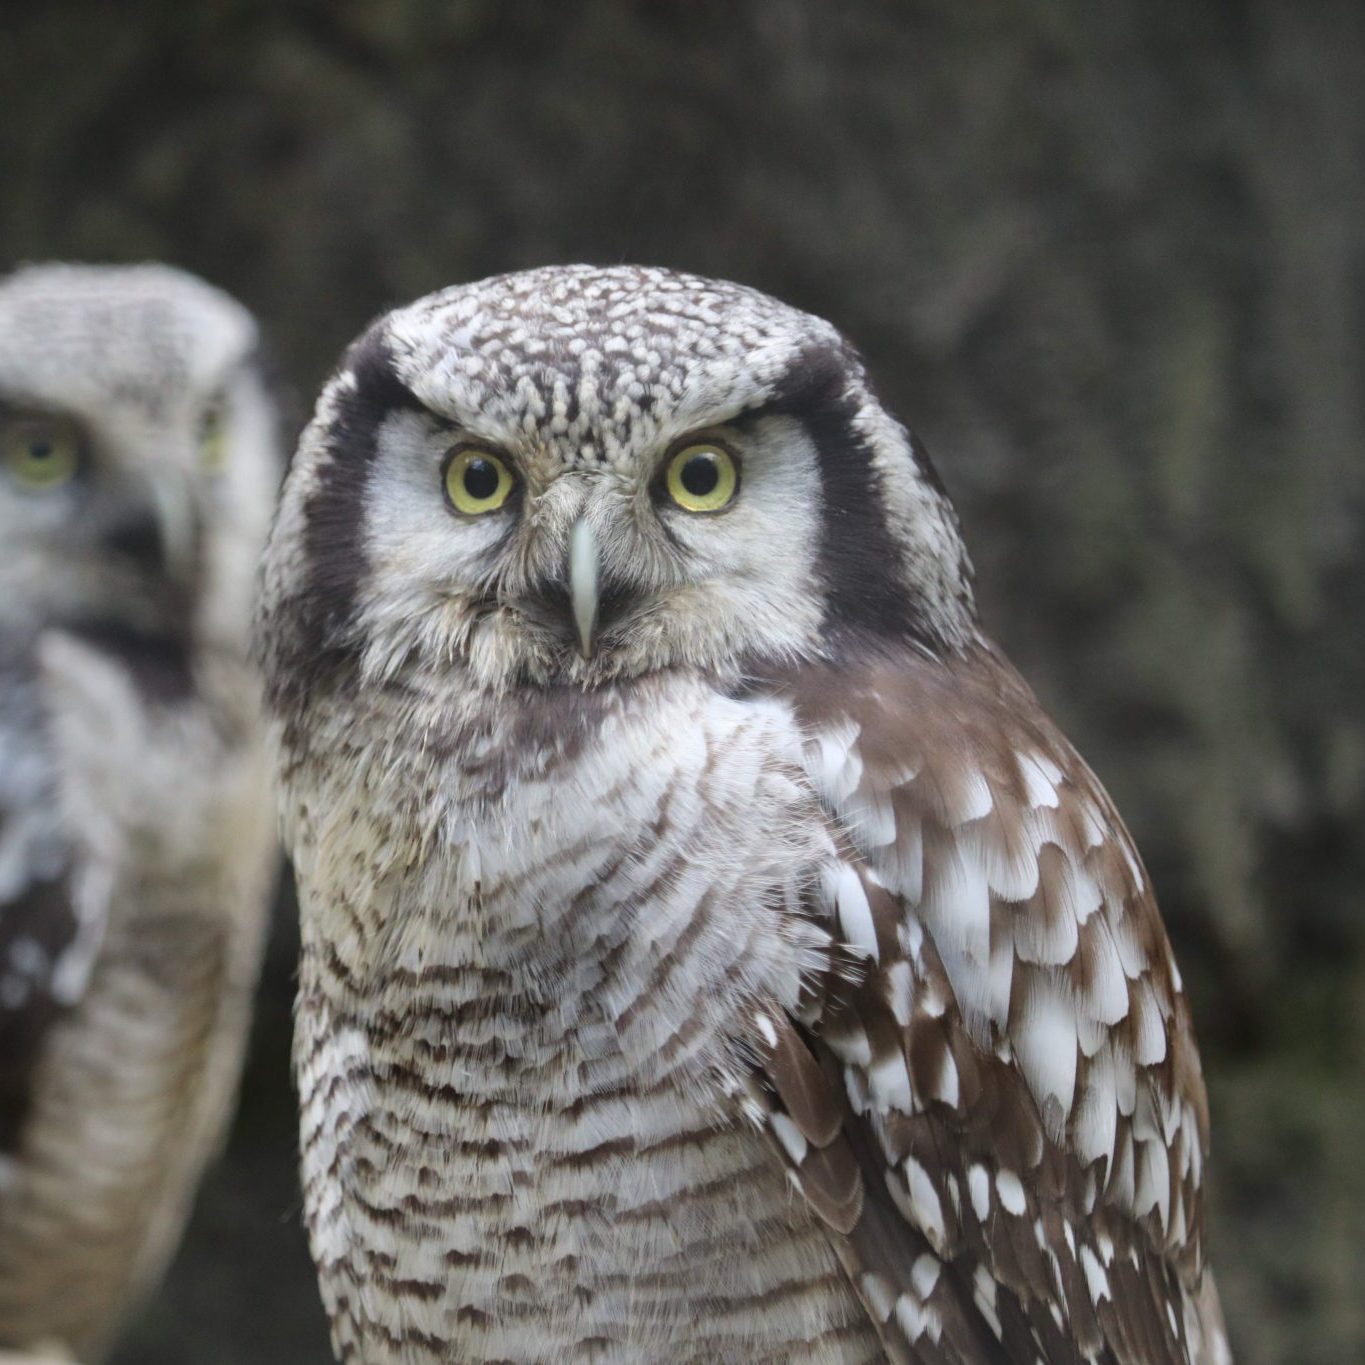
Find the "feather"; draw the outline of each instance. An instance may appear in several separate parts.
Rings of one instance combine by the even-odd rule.
[[[948,1295],[960,1330],[998,1343],[1009,1361],[1062,1358],[1077,1347],[1144,1362],[1185,1362],[1189,1305],[1209,1299],[1199,1277],[1200,1190],[1171,1163],[1194,1164],[1206,1130],[1201,1082],[1191,1065],[1177,1072],[1171,1055],[1193,1056],[1189,1020],[1157,914],[1127,837],[1102,791],[998,655],[982,650],[953,663],[906,655],[895,672],[879,661],[860,675],[845,663],[838,687],[806,670],[783,681],[805,727],[841,738],[837,764],[825,747],[815,780],[843,842],[845,869],[824,875],[822,913],[852,950],[871,958],[871,975],[836,988],[815,1037],[838,1052],[847,1080],[841,1123],[851,1136],[868,1127],[877,1140],[853,1140],[870,1194],[850,1238],[855,1272],[874,1287],[883,1338],[899,1352],[924,1345]],[[878,876],[903,922],[895,936],[869,930],[863,900],[847,893]],[[860,1230],[887,1208],[928,1246],[916,1255]],[[887,845],[885,819],[868,819],[890,802],[896,842]],[[1138,1277],[1114,1276],[1117,1264],[1139,1267]]]

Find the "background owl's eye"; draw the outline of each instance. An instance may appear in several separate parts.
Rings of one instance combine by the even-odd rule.
[[[214,475],[221,473],[227,464],[227,437],[225,417],[221,403],[213,402],[205,409],[200,420],[198,457],[201,470],[207,474]]]
[[[728,505],[734,498],[738,489],[738,469],[731,455],[717,444],[699,443],[684,448],[671,458],[666,473],[666,486],[671,499],[686,510],[700,512],[718,511]]]
[[[0,440],[0,465],[13,482],[27,492],[42,492],[57,488],[71,480],[78,471],[81,453],[81,436],[76,424],[61,418],[20,418],[5,425]]]
[[[447,499],[456,510],[468,515],[477,515],[496,510],[503,506],[515,486],[515,479],[505,462],[491,451],[469,448],[457,452],[446,467],[445,488]]]

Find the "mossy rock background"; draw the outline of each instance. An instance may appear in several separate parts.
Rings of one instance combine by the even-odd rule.
[[[552,260],[651,261],[744,280],[832,318],[866,349],[885,392],[926,441],[960,507],[979,568],[985,618],[1098,770],[1134,827],[1159,887],[1204,1039],[1214,1110],[1213,1252],[1243,1362],[1365,1359],[1365,1084],[1365,928],[1365,584],[1360,522],[1365,484],[1365,8],[1348,0],[1212,4],[1167,0],[665,2],[556,4],[418,0],[50,2],[8,15],[0,59],[0,264],[47,257],[172,260],[229,287],[264,318],[297,421],[336,354],[372,313],[443,284]],[[322,1362],[329,1358],[299,1222],[287,1060],[292,945],[289,912],[281,911],[239,1121],[166,1288],[133,1327],[120,1365]]]

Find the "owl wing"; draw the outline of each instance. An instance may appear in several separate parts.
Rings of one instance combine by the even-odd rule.
[[[58,649],[60,668],[40,667],[34,658],[4,659],[0,696],[0,1159],[17,1151],[31,1095],[33,1075],[52,1024],[83,998],[104,937],[110,908],[111,866],[92,849],[89,827],[98,821],[68,809],[57,774],[59,740],[49,712],[54,693],[71,702],[74,673]],[[93,709],[81,717],[93,732],[116,733],[117,721],[106,708]],[[63,831],[70,826],[83,831],[79,852]]]
[[[52,833],[57,820],[50,802],[39,808],[17,802],[18,792],[11,791],[0,805],[0,1158],[16,1151],[30,1092],[31,1076],[49,1026],[85,984],[72,952],[79,953],[82,930],[71,900],[66,856]],[[15,787],[22,774],[11,769],[6,786]]]
[[[805,737],[805,768],[833,824],[838,853],[824,872],[811,914],[834,931],[829,967],[810,981],[796,1014],[761,1021],[761,1065],[750,1107],[761,1107],[797,1183],[825,1222],[892,1360],[1184,1362],[1227,1358],[1212,1277],[1203,1273],[1201,1180],[1207,1143],[1207,1103],[1187,1006],[1146,874],[1109,798],[1006,661],[984,642],[955,663],[919,656],[795,672],[774,685],[793,705]]]

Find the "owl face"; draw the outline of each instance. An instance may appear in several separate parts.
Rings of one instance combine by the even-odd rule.
[[[165,267],[107,268],[63,265],[26,268],[0,283],[0,544],[0,627],[31,629],[49,624],[162,637],[240,642],[245,634],[255,565],[274,500],[279,469],[272,409],[254,365],[256,326],[242,307],[196,279]]]
[[[294,465],[267,560],[262,632],[278,678],[308,688],[350,665],[368,682],[389,682],[415,667],[481,688],[596,686],[680,667],[737,679],[756,661],[825,655],[853,632],[961,636],[971,621],[969,571],[951,508],[906,433],[873,398],[856,355],[830,325],[742,287],[652,269],[560,267],[507,276],[440,293],[380,320],[353,348],[322,398]]]

